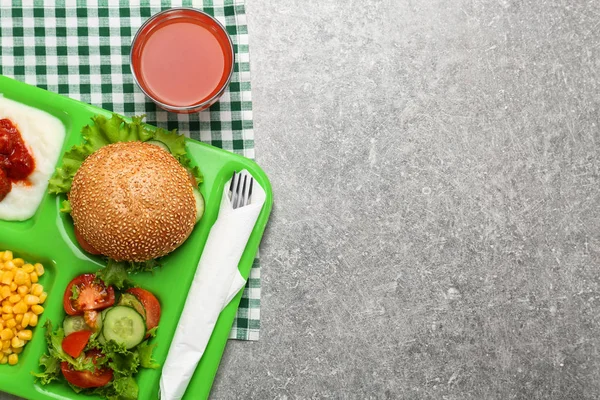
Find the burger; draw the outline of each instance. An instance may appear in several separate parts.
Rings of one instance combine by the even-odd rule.
[[[128,261],[141,262],[161,257],[173,251],[187,239],[196,224],[197,211],[192,180],[187,172],[172,155],[157,145],[135,141],[111,144],[101,148],[86,159],[74,177],[69,197],[76,235],[80,244],[91,252],[105,255],[117,261]]]
[[[82,248],[89,253],[106,256],[111,260],[129,262],[132,266],[152,262],[172,252],[185,242],[202,216],[204,209],[204,201],[197,186],[202,179],[197,168],[191,166],[191,161],[185,152],[185,141],[183,136],[159,130],[139,134],[146,128],[138,118],[129,124],[116,115],[113,122],[97,116],[92,130],[84,128],[84,143],[72,149],[64,155],[62,167],[57,170],[49,185],[50,191],[54,193],[65,193],[68,199],[63,202],[62,211],[70,212],[74,226],[75,237]],[[106,138],[111,136],[110,128],[114,128],[135,133],[124,138],[133,140],[106,140],[99,146],[88,146],[99,136]],[[79,162],[73,163],[75,157]]]

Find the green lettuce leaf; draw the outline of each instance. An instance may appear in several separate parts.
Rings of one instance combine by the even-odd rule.
[[[158,326],[156,326],[147,331],[147,335],[150,337],[156,337],[156,333],[158,329]]]
[[[106,258],[107,262],[106,267],[100,270],[95,275],[104,282],[106,286],[114,286],[118,289],[122,290],[126,288],[135,287],[135,283],[129,279],[128,273],[145,272],[154,272],[154,268],[162,266],[159,259],[153,259],[142,262],[122,261],[118,262],[110,258]]]
[[[74,146],[64,154],[61,166],[57,168],[54,174],[49,181],[48,191],[53,194],[64,194],[70,191],[73,178],[84,160],[94,152],[102,147],[112,143],[135,141],[147,141],[152,140],[160,142],[166,145],[174,157],[192,174],[198,183],[202,182],[203,178],[198,167],[192,166],[191,160],[188,156],[185,147],[185,138],[174,131],[170,132],[159,128],[154,129],[142,122],[145,116],[133,117],[131,122],[127,122],[116,113],[109,119],[101,115],[92,117],[93,124],[85,126],[82,130],[83,143]]]
[[[152,353],[157,344],[148,344],[148,341],[144,341],[137,346],[136,349],[139,356],[140,364],[142,368],[156,369],[161,366],[152,358]]]
[[[154,268],[162,266],[161,262],[159,257],[159,259],[153,259],[142,262],[127,262],[127,271],[132,273],[139,272],[154,272]]]
[[[136,400],[139,392],[139,388],[133,377],[117,377],[107,385],[93,390],[89,393],[95,395],[96,395],[104,399],[111,400]]]
[[[60,211],[65,213],[69,213],[72,211],[70,202],[68,201],[70,200],[64,200],[61,202],[61,206]]]
[[[96,272],[96,277],[102,280],[106,286],[113,286],[120,290],[126,287],[130,287],[134,286],[133,282],[129,278],[126,267],[128,263],[115,261],[109,258],[106,267]]]
[[[86,145],[76,145],[64,154],[62,166],[56,169],[55,174],[49,179],[48,191],[53,194],[67,193],[70,191],[73,177],[87,156],[89,156],[92,151]]]
[[[166,145],[173,156],[178,159],[186,155],[185,144],[185,139],[183,135],[178,135],[175,130],[170,132],[160,128],[158,128],[155,133],[153,140],[159,141]]]
[[[43,372],[39,373],[32,373],[42,385],[46,385],[50,383],[55,380],[59,379],[61,372],[60,365],[60,361],[54,357],[44,354],[40,358],[39,363],[42,368]]]
[[[79,393],[85,390],[85,389],[82,388],[72,384],[71,383],[67,381],[68,386],[70,386],[72,390],[76,393]]]
[[[126,376],[130,376],[138,372],[140,364],[139,356],[136,352],[120,353],[116,352],[111,354],[110,355],[110,360],[108,366],[116,373],[120,375]]]
[[[135,400],[138,398],[139,388],[135,380],[130,376],[126,376],[114,379],[113,386],[115,391],[118,397],[115,398],[125,400]]]
[[[136,351],[129,350],[122,344],[117,343],[112,340],[110,340],[101,345],[101,351],[106,355],[109,360],[108,365],[113,371],[115,375],[130,376],[138,372],[140,364],[139,356]]]

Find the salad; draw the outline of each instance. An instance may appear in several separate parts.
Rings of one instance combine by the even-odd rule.
[[[158,327],[161,313],[160,302],[151,292],[133,285],[127,278],[127,274],[124,267],[117,264],[110,264],[105,268],[94,274],[83,274],[74,278],[67,286],[63,296],[63,306],[66,314],[61,324],[55,330],[51,320],[45,324],[48,352],[40,357],[42,372],[33,374],[42,385],[64,380],[74,391],[97,395],[110,400],[137,400],[139,389],[134,377],[141,368],[157,369],[159,365],[151,357],[156,344],[149,344]]]

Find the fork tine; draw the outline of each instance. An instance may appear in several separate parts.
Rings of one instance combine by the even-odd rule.
[[[246,195],[245,197],[246,189],[247,175],[244,175],[243,184],[242,190],[240,194],[241,202],[240,206],[242,207],[246,205]]]
[[[250,204],[252,191],[253,183],[253,178],[251,175],[250,178],[248,186],[248,190],[245,190],[244,193],[245,205],[246,205]]]
[[[232,192],[233,192],[234,182],[236,175],[236,171],[234,171],[231,179],[230,184],[229,191]]]
[[[230,198],[232,205],[235,198],[234,185],[234,184],[236,177],[236,171],[234,171],[232,177],[230,181],[230,185],[229,190],[230,194]]]
[[[236,195],[236,200],[233,205],[233,207],[234,209],[239,208],[240,204],[239,205],[241,194],[240,188],[241,182],[241,177],[238,173],[235,191]]]
[[[253,187],[253,177],[251,176],[249,188],[248,195],[248,200],[250,201],[251,199]]]

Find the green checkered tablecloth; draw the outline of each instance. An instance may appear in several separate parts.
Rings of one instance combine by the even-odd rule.
[[[244,0],[152,1],[57,1],[56,7],[49,7],[40,1],[0,0],[0,74],[128,116],[146,114],[148,123],[169,129],[176,129],[190,137],[254,159],[254,144],[250,76],[248,38]],[[219,102],[209,109],[198,114],[186,115],[171,114],[157,108],[135,85],[129,66],[129,54],[132,38],[141,24],[152,15],[164,9],[181,6],[194,7],[213,15],[226,26],[235,46],[236,62],[231,84]],[[260,320],[260,264],[255,260],[230,337],[243,340],[258,340]]]

